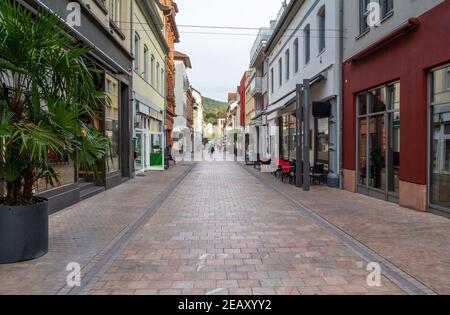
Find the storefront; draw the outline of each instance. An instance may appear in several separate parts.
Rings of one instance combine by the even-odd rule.
[[[429,203],[432,208],[450,213],[450,64],[433,69],[429,76],[430,85],[429,130],[430,135],[429,166]]]
[[[345,189],[400,204],[402,206],[421,211],[435,211],[450,213],[450,155],[450,76],[449,72],[450,48],[448,13],[450,9],[450,1],[445,1],[417,17],[409,19],[400,27],[388,32],[371,45],[347,58],[343,67],[344,86],[343,91],[343,184]]]
[[[137,174],[147,171],[159,171],[164,170],[164,132],[163,127],[164,115],[162,111],[158,111],[137,101],[136,104],[135,130],[136,134],[134,139],[135,143],[135,170]]]
[[[399,192],[400,158],[400,82],[396,82],[384,85],[371,90],[360,93],[357,97],[357,120],[356,124],[357,128],[357,153],[358,157],[357,182],[357,191],[361,193],[382,199],[398,202]]]

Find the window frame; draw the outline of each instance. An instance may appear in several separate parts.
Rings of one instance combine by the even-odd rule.
[[[274,92],[274,79],[275,81],[274,72],[274,68],[272,67],[270,71],[271,83],[271,94],[275,93]]]
[[[298,73],[299,69],[299,41],[297,37],[294,41],[293,47],[294,59],[294,73]]]
[[[136,32],[135,31],[134,44],[134,58],[135,64],[134,68],[139,74],[140,66],[140,53],[141,39],[138,33]]]
[[[283,83],[283,64],[282,57],[280,57],[278,61],[279,71],[279,87],[281,87]]]
[[[144,51],[143,49],[144,55],[144,72],[143,70],[144,79],[147,83],[149,78],[148,75],[148,62],[149,50],[147,46],[147,45],[144,44]]]
[[[285,52],[285,60],[286,58],[285,65],[285,78],[286,82],[289,81],[290,77],[290,51],[288,48]]]
[[[326,50],[326,7],[324,4],[318,11],[317,15],[318,19],[318,46],[319,54],[320,54]]]
[[[311,29],[309,23],[304,29],[304,62],[305,66],[309,64],[311,60]]]

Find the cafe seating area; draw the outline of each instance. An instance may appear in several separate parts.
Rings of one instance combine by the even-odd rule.
[[[273,176],[277,178],[284,183],[288,183],[294,185],[296,184],[296,176],[297,178],[296,169],[296,161],[281,159],[275,160],[276,169],[272,172]],[[310,167],[310,183],[314,185],[327,185],[328,171],[324,164],[318,163]]]

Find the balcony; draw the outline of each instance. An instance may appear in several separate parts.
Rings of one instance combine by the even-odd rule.
[[[255,62],[256,62],[261,51],[263,51],[263,47],[265,46],[273,31],[273,29],[269,28],[261,28],[258,33],[257,37],[252,48],[250,55],[250,63],[252,67]]]
[[[254,76],[251,82],[250,83],[250,91],[252,96],[259,95],[261,95],[263,91],[263,79],[262,77]]]

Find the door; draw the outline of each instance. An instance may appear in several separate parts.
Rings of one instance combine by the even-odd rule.
[[[149,134],[150,138],[150,153],[149,151],[150,169],[153,170],[164,170],[164,140],[163,133],[151,133]]]
[[[135,167],[136,173],[141,173],[144,169],[144,164],[143,143],[143,136],[141,131],[137,131],[136,133],[135,146]]]
[[[363,93],[357,97],[357,108],[358,112],[357,123],[357,159],[358,163],[357,172],[357,191],[378,198],[391,201],[398,201],[400,174],[400,84],[399,82],[387,85]]]

